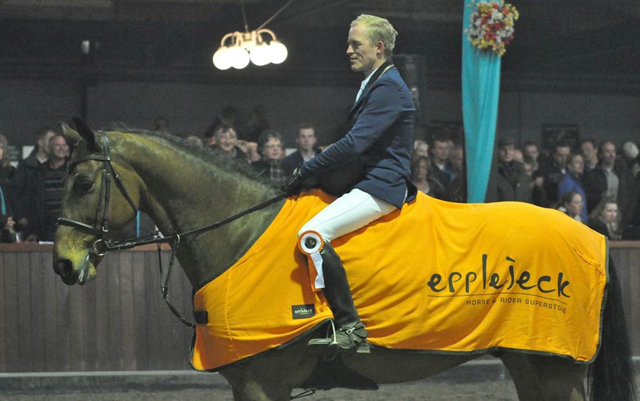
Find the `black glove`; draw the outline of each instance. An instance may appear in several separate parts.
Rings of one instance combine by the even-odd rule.
[[[294,170],[294,171],[290,178],[287,181],[287,182],[282,189],[285,193],[292,194],[298,193],[302,189],[302,185],[304,181],[304,179],[301,173],[300,166]]]

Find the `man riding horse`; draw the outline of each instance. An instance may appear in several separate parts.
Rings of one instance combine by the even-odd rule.
[[[304,180],[330,170],[346,166],[357,161],[363,166],[363,173],[358,182],[304,225],[298,233],[300,249],[307,255],[318,273],[316,289],[323,288],[324,294],[333,312],[337,328],[333,338],[311,339],[309,346],[335,347],[342,352],[368,353],[367,332],[355,308],[346,274],[340,258],[330,243],[334,239],[357,230],[377,219],[390,213],[415,198],[415,188],[410,182],[410,158],[413,142],[415,108],[409,90],[391,60],[397,33],[388,20],[370,15],[361,15],[350,24],[347,52],[353,72],[362,72],[366,77],[362,83],[349,117],[353,127],[344,137],[297,169],[287,184],[287,189],[292,191],[298,188]]]

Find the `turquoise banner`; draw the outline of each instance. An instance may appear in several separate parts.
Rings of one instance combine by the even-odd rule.
[[[465,0],[465,6],[463,22],[462,68],[462,86],[463,118],[465,133],[467,175],[468,203],[475,203],[484,202],[491,168],[497,120],[499,95],[501,61],[499,56],[492,51],[478,50],[471,43],[464,32],[468,27],[471,15],[475,8],[474,2],[470,0]]]

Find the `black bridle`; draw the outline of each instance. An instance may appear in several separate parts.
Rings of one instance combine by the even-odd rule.
[[[95,215],[95,225],[93,226],[79,221],[61,217],[57,219],[57,224],[72,227],[96,236],[97,238],[92,247],[92,252],[97,256],[104,256],[108,251],[112,249],[113,242],[105,238],[109,232],[109,209],[111,198],[111,179],[115,181],[116,185],[137,215],[138,210],[122,181],[120,177],[116,172],[111,162],[111,153],[109,141],[107,135],[102,135],[103,141],[104,155],[90,155],[84,158],[68,163],[67,168],[68,175],[80,164],[89,161],[98,161],[102,162],[102,182],[100,190],[100,195]]]
[[[116,172],[111,162],[111,152],[108,137],[102,134],[104,155],[90,155],[86,157],[69,163],[67,167],[67,173],[70,174],[79,164],[89,161],[102,161],[102,183],[100,191],[100,197],[95,215],[95,222],[94,226],[79,221],[62,217],[57,219],[57,224],[74,228],[98,237],[91,249],[91,253],[99,257],[104,257],[110,250],[124,250],[144,245],[153,244],[158,244],[158,257],[160,273],[163,277],[161,289],[163,298],[171,311],[181,322],[190,328],[194,328],[195,324],[184,318],[169,301],[168,297],[169,289],[168,285],[171,272],[174,264],[176,253],[182,237],[195,236],[218,228],[244,216],[266,207],[289,196],[288,192],[284,192],[268,200],[220,221],[203,227],[181,233],[175,233],[169,237],[161,237],[145,240],[140,237],[122,241],[114,241],[105,237],[109,232],[109,209],[111,198],[111,180],[115,181],[117,187],[136,213],[138,209],[133,201],[120,177]],[[162,243],[170,243],[172,252],[166,275],[163,274],[162,264],[160,254]]]

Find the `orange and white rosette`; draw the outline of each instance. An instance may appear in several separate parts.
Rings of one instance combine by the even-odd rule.
[[[324,246],[324,240],[320,234],[315,231],[310,230],[302,233],[298,239],[298,247],[302,253],[308,256],[309,262],[309,267],[315,269],[315,279],[313,283],[314,290],[317,292],[325,287],[322,265],[323,261],[320,253]],[[310,272],[312,278],[314,272]]]

